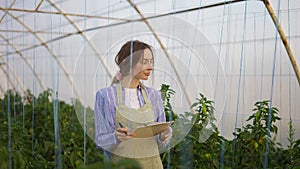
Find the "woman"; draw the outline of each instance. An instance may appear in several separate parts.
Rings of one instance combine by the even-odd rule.
[[[111,86],[100,90],[96,93],[95,110],[95,140],[97,145],[104,149],[105,154],[114,161],[126,158],[131,158],[137,160],[143,168],[151,168],[156,169],[163,168],[161,160],[159,155],[158,146],[166,144],[170,139],[172,135],[172,130],[170,127],[158,136],[144,139],[140,139],[134,138],[134,133],[131,133],[136,127],[156,122],[165,122],[165,117],[164,110],[160,93],[155,89],[144,86],[141,80],[148,80],[152,70],[154,61],[152,49],[148,44],[138,41],[130,41],[122,46],[115,58],[115,62],[119,66],[120,70],[114,78]]]

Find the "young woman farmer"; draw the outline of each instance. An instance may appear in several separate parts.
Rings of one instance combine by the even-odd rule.
[[[170,139],[172,135],[172,129],[170,127],[162,133],[154,137],[144,138],[135,138],[134,133],[129,133],[137,127],[156,122],[165,122],[165,117],[164,110],[160,93],[156,89],[145,86],[142,82],[148,79],[153,69],[154,59],[151,46],[147,44],[136,40],[137,41],[130,41],[124,44],[116,56],[115,61],[120,70],[114,78],[111,86],[97,91],[95,103],[95,140],[97,145],[104,149],[105,155],[114,161],[129,158],[137,160],[144,169],[158,169],[163,168],[159,153],[158,147],[161,145],[165,145]]]

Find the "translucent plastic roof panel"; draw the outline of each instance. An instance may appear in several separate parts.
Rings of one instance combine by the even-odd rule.
[[[122,44],[131,39],[139,39],[152,45],[155,50],[156,63],[162,70],[155,72],[156,79],[151,79],[156,88],[163,82],[168,83],[180,93],[187,89],[193,99],[197,93],[194,87],[216,101],[218,115],[225,113],[223,121],[219,121],[219,125],[225,124],[223,135],[232,137],[232,131],[243,124],[250,113],[254,102],[263,99],[269,99],[273,89],[273,102],[282,112],[283,120],[280,129],[280,139],[285,140],[287,136],[285,132],[289,116],[288,111],[293,113],[294,120],[300,120],[299,114],[300,106],[297,102],[300,98],[300,91],[298,82],[289,57],[270,15],[262,1],[241,1],[209,0],[193,1],[171,0],[104,0],[97,1],[85,0],[0,0],[0,18],[4,18],[0,24],[0,97],[8,88],[14,88],[22,93],[21,85],[16,81],[19,77],[26,88],[33,90],[33,82],[37,86],[35,95],[43,91],[43,85],[58,92],[59,98],[69,102],[73,97],[84,100],[90,108],[94,103],[94,84],[88,84],[89,88],[84,91],[84,78],[93,78],[97,89],[110,85],[112,76],[117,72],[118,68],[114,62],[114,58]],[[299,68],[300,58],[300,4],[298,0],[270,0],[271,4],[287,38]],[[189,85],[191,78],[195,79],[196,86],[181,87],[178,79],[183,79],[185,85]],[[176,97],[175,105],[188,102],[180,97]],[[215,95],[221,95],[228,100],[214,99]],[[84,68],[90,70],[98,68],[97,71],[84,73]],[[82,99],[86,91],[91,91],[88,98]],[[232,125],[232,119],[237,115],[236,126]],[[187,72],[192,72],[193,77],[187,76]],[[15,83],[7,86],[9,80]],[[8,72],[6,77],[6,71],[10,69],[14,70]],[[225,106],[220,108],[221,101]],[[298,139],[300,132],[296,132]],[[141,19],[142,15],[146,20]]]

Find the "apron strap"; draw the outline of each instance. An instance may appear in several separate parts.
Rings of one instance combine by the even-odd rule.
[[[123,104],[122,92],[122,88],[121,83],[118,83],[117,86],[117,98],[118,102],[117,105],[119,105]],[[142,95],[146,104],[151,104],[150,100],[149,100],[145,91],[146,90],[144,85],[141,83],[140,83],[142,91]]]
[[[118,100],[117,105],[121,105],[122,103],[122,88],[121,83],[117,83],[116,87],[117,89],[117,102]]]
[[[144,85],[142,84],[144,83],[140,83],[142,91],[142,93],[144,100],[146,104],[151,104],[151,103],[148,98],[146,94],[146,90]]]

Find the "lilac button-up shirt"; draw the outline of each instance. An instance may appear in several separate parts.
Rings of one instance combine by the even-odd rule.
[[[115,133],[115,113],[117,104],[116,83],[110,87],[104,88],[97,91],[96,96],[94,114],[95,112],[95,139],[97,146],[98,146],[106,150],[109,150],[117,145],[117,141]],[[145,87],[146,94],[148,97],[153,107],[154,111],[155,122],[162,122],[166,121],[164,111],[164,109],[160,93],[156,89],[148,87]],[[144,106],[145,102],[143,98],[141,90],[141,86],[139,85],[137,92],[139,102],[140,106]],[[124,104],[124,88],[122,88],[122,98]]]

